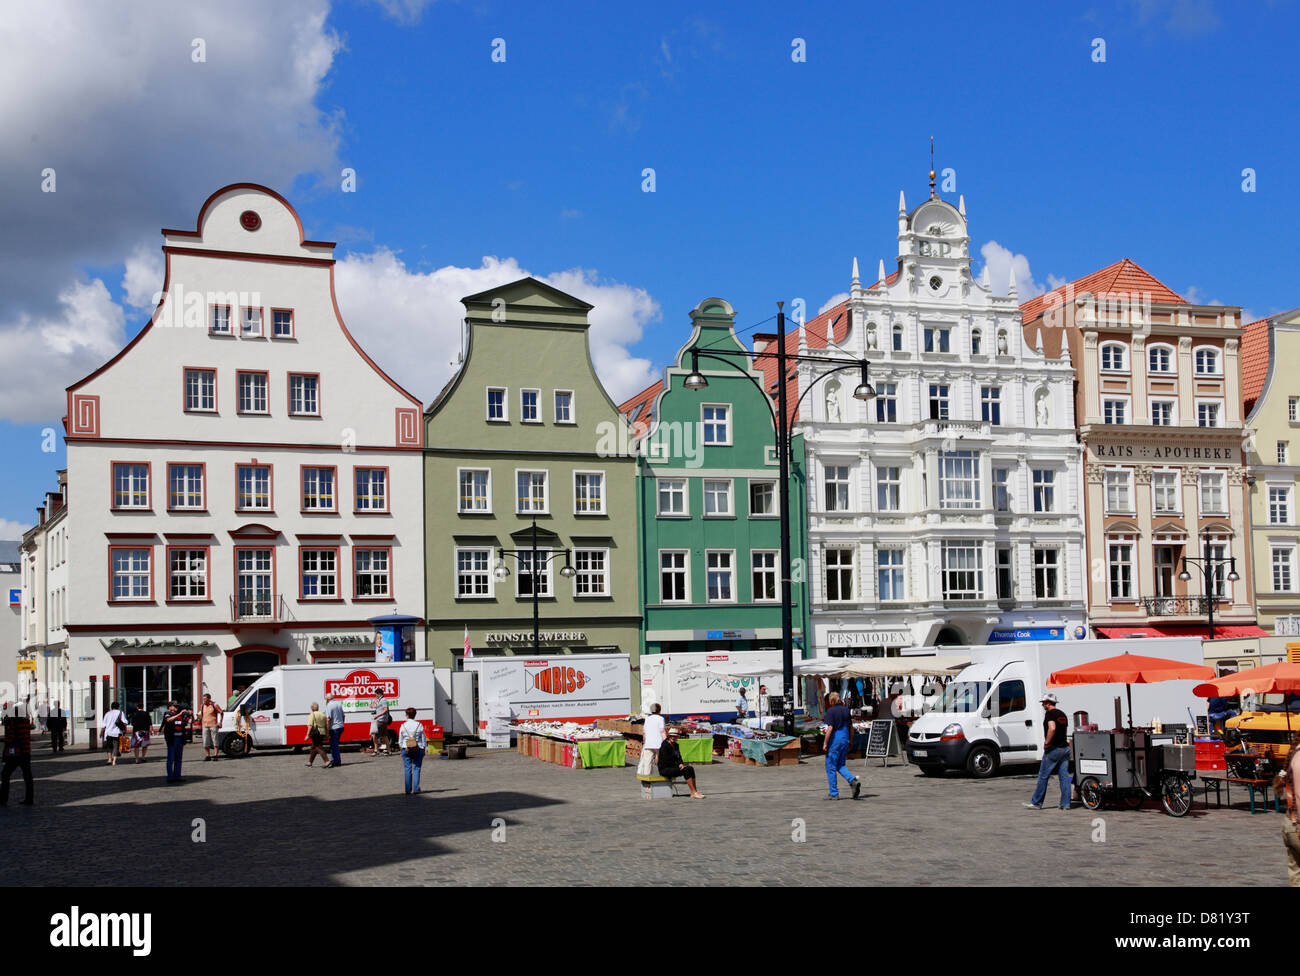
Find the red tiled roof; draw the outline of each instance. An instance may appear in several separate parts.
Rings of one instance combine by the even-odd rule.
[[[1262,392],[1268,374],[1269,362],[1269,319],[1262,319],[1247,324],[1244,328],[1241,344],[1241,359],[1242,393],[1245,411],[1248,415]]]
[[[1075,294],[1089,293],[1099,295],[1119,293],[1124,294],[1149,294],[1152,303],[1171,304],[1191,304],[1130,259],[1125,258],[1113,264],[1070,283]],[[1063,285],[1020,305],[1023,323],[1027,325],[1042,315],[1046,308],[1050,297],[1054,295],[1062,297],[1055,303],[1059,305],[1068,285]]]
[[[651,415],[654,402],[663,388],[663,381],[659,380],[652,384],[629,399],[619,406],[620,412],[624,414],[633,428],[635,436],[639,438],[648,431],[652,419]]]

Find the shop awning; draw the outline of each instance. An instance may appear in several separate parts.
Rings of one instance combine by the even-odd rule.
[[[914,675],[938,675],[955,673],[970,665],[971,661],[969,655],[920,655],[888,658],[860,658],[834,659],[840,666],[832,673],[848,677],[892,677]]]
[[[1168,637],[1191,636],[1209,639],[1209,631],[1207,626],[1202,624],[1188,625],[1170,625],[1140,626],[1139,625],[1096,627],[1098,634],[1105,638],[1117,639],[1141,637]],[[1214,639],[1243,638],[1269,636],[1267,632],[1255,625],[1215,625]]]

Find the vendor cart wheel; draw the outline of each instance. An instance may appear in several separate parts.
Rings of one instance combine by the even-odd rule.
[[[1162,804],[1167,813],[1175,817],[1185,816],[1191,808],[1193,796],[1192,785],[1186,777],[1179,775],[1166,776],[1161,785],[1161,798]]]
[[[973,748],[966,761],[966,769],[971,776],[977,778],[987,778],[991,776],[997,771],[999,764],[997,753],[989,746],[981,745]]]
[[[1078,788],[1080,799],[1087,809],[1095,811],[1101,808],[1103,801],[1103,792],[1099,781],[1092,777],[1087,777],[1080,782]]]

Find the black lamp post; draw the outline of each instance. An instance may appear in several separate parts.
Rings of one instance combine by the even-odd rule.
[[[1185,583],[1193,578],[1187,568],[1189,563],[1197,566],[1204,578],[1205,600],[1208,618],[1208,639],[1214,639],[1214,612],[1217,599],[1213,593],[1213,581],[1218,572],[1226,565],[1229,570],[1226,579],[1230,582],[1237,582],[1240,578],[1235,569],[1235,557],[1212,557],[1208,538],[1205,543],[1203,556],[1199,557],[1182,556],[1182,569],[1178,578]]]
[[[786,354],[783,302],[778,302],[776,352],[745,352],[729,350],[703,350],[696,346],[690,348],[691,371],[682,383],[686,389],[698,392],[708,387],[708,380],[699,370],[699,359],[712,359],[734,368],[758,387],[773,416],[776,434],[780,485],[779,498],[782,622],[783,678],[785,705],[784,721],[786,734],[793,734],[794,721],[793,631],[791,577],[789,482],[790,429],[786,387],[787,365],[790,361],[814,363],[832,367],[814,378],[796,401],[795,408],[819,381],[835,373],[855,369],[860,370],[860,381],[851,395],[857,400],[868,401],[877,395],[869,380],[869,364],[867,360],[791,355]],[[777,405],[774,411],[766,392],[746,369],[731,360],[736,359],[750,361],[760,357],[776,358],[777,365]]]
[[[522,554],[530,554],[529,565],[533,620],[533,629],[532,642],[534,657],[540,656],[539,621],[539,551],[537,547],[537,527],[535,519],[532,519],[531,548],[522,550],[498,548],[499,560],[493,575],[499,580],[505,580],[510,572],[504,559],[508,555],[519,561]],[[570,562],[571,549],[553,549],[547,554],[544,562],[548,563],[563,553],[565,564],[559,574],[566,579],[574,577],[576,573]]]

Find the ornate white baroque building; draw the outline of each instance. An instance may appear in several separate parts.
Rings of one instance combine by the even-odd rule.
[[[1007,298],[993,295],[988,278],[972,280],[964,198],[955,207],[935,194],[932,181],[930,196],[909,212],[899,194],[897,270],[863,288],[854,259],[850,297],[797,330],[800,353],[869,358],[876,399],[864,403],[850,396],[858,377],[849,371],[819,381],[826,369],[803,361],[798,368],[798,392],[805,395],[798,419],[808,451],[809,544],[814,655],[895,655],[909,647],[1038,639],[1075,639],[1082,629],[1086,588],[1081,493],[1081,456],[1073,410],[1073,371],[1067,355],[1050,361],[1023,336],[1014,275]]]

